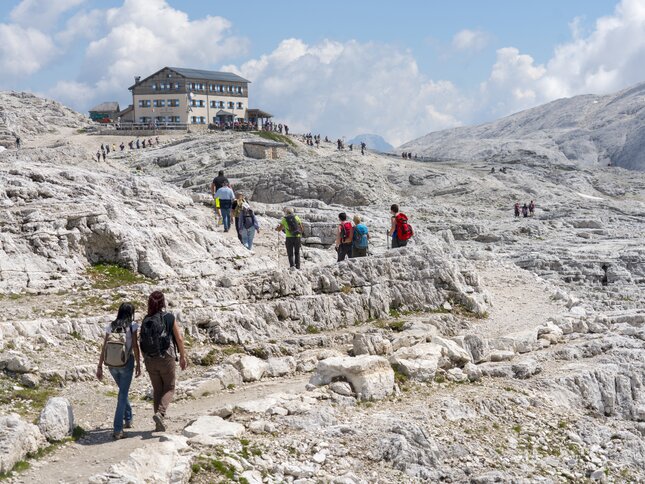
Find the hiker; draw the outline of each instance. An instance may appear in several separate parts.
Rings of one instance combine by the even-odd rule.
[[[366,144],[365,142],[361,142],[361,155],[364,155],[365,154]]]
[[[150,378],[153,389],[153,402],[155,431],[162,432],[166,431],[165,420],[166,413],[174,395],[176,362],[179,361],[179,365],[182,370],[186,369],[187,363],[182,331],[174,315],[164,311],[166,304],[164,294],[159,291],[155,291],[149,295],[146,317],[142,321],[140,333],[140,350],[144,357],[145,366]],[[179,350],[179,357],[176,356]]]
[[[100,162],[101,160],[101,153],[98,149],[97,151],[96,158],[97,158],[97,162]]]
[[[284,124],[286,125],[284,125],[285,135],[289,135],[289,129],[288,125]]]
[[[353,217],[354,226],[351,257],[353,258],[362,257],[366,257],[369,245],[369,232],[367,226],[361,222],[361,218],[357,215]]]
[[[214,195],[217,190],[224,186],[224,183],[228,183],[229,182],[228,178],[224,175],[224,171],[220,170],[219,172],[218,170],[218,175],[214,178],[211,184],[211,193]]]
[[[495,173],[495,167],[492,167],[490,173],[493,174]]]
[[[350,258],[352,252],[353,230],[352,224],[347,220],[347,216],[345,212],[341,212],[338,216],[340,223],[337,229],[335,244],[335,246],[337,253],[337,262],[340,262],[346,258]]]
[[[527,218],[528,216],[528,207],[526,203],[525,202],[522,208],[522,214],[524,218]]]
[[[520,215],[520,206],[519,202],[516,202],[514,206],[514,215],[515,217],[519,217]]]
[[[337,139],[337,149],[340,150],[341,150],[342,143],[340,139]]]
[[[391,227],[388,232],[388,236],[391,237],[391,248],[397,248],[407,246],[408,241],[414,234],[412,228],[408,223],[408,219],[406,215],[399,212],[399,208],[397,204],[393,204],[391,207]]]
[[[104,162],[106,161],[106,153],[104,150],[102,153],[102,157]]]
[[[140,353],[137,338],[138,325],[134,320],[134,305],[127,303],[122,303],[119,308],[116,319],[105,327],[105,335],[96,372],[97,380],[103,380],[103,365],[108,366],[110,373],[118,387],[117,404],[113,424],[113,439],[118,440],[124,437],[124,428],[132,428],[133,422],[132,410],[128,396],[133,374],[138,378],[141,374]]]
[[[108,155],[110,152],[110,148],[109,143],[106,143],[105,146],[105,150]]]
[[[137,137],[136,144],[136,149],[140,149],[140,141]]]
[[[21,138],[17,135],[15,135],[15,139],[16,149],[20,149],[21,145]]]
[[[535,206],[535,204],[533,200],[531,200],[531,202],[529,204],[529,214],[532,218],[534,216]]]
[[[242,235],[240,230],[239,219],[240,214],[242,210],[243,206],[247,202],[243,194],[238,192],[235,199],[232,203],[232,216],[235,222],[235,226],[236,232],[238,236],[238,240],[242,243]]]
[[[131,140],[128,144],[130,150],[132,150],[133,149],[134,141],[135,140]]]
[[[119,147],[120,147],[120,151],[123,152],[125,148],[125,145],[123,141],[122,141]]]
[[[238,228],[238,232],[241,239],[242,243],[247,249],[252,250],[255,234],[259,232],[260,227],[254,212],[248,203],[245,201],[241,204],[241,208],[239,214],[236,218],[236,225]]]
[[[285,244],[287,252],[290,268],[300,269],[300,256],[301,238],[304,231],[304,228],[300,219],[297,215],[294,214],[294,209],[290,207],[285,207],[283,211],[284,216],[275,230],[279,232],[284,231],[286,236]]]
[[[350,143],[348,146],[349,147],[349,151],[353,151],[353,144]]]
[[[221,217],[224,228],[224,232],[228,232],[231,224],[231,213],[232,203],[235,198],[235,195],[233,191],[229,186],[228,181],[226,181],[223,186],[216,191],[215,194],[216,204],[219,200],[219,216]]]

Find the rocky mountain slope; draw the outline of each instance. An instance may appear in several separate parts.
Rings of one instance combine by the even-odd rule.
[[[645,171],[645,141],[645,82],[612,95],[599,96],[585,95],[559,100],[514,114],[496,121],[472,127],[464,127],[435,132],[404,144],[398,150],[409,151],[438,160],[469,161],[494,161],[500,163],[529,163],[576,164],[583,167],[612,165],[634,170]]]
[[[255,134],[213,133],[160,136],[160,143],[145,149],[110,153],[106,162],[91,159],[100,143],[120,144],[121,137],[81,134],[75,127],[62,127],[58,133],[33,134],[22,149],[0,152],[0,449],[0,472],[10,473],[9,482],[247,482],[251,483],[546,482],[644,482],[645,476],[645,313],[641,298],[645,280],[645,175],[620,168],[531,162],[508,165],[505,173],[489,171],[506,157],[487,161],[428,163],[336,150],[332,143],[310,148],[292,135],[292,146],[280,160],[245,159],[241,144]],[[109,439],[116,392],[112,381],[93,378],[102,330],[122,301],[134,301],[140,314],[150,291],[162,288],[185,331],[191,366],[179,375],[175,402],[170,406],[168,433],[153,433],[147,376],[133,380],[131,393],[136,425],[127,439],[115,442]],[[219,169],[224,169],[234,188],[248,195],[262,226],[251,252],[241,246],[233,232],[224,233],[214,217],[207,185]],[[371,230],[371,256],[336,264],[333,243],[337,216],[340,211],[361,215]],[[305,222],[303,270],[289,270],[284,251],[284,239],[273,230],[285,205],[293,206]],[[414,240],[405,249],[387,250],[385,234],[390,203],[399,202],[415,229]],[[534,217],[513,218],[512,204],[532,200],[538,205]]]

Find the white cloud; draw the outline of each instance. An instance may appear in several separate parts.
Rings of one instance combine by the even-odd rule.
[[[252,81],[250,104],[272,112],[281,121],[287,122],[293,131],[312,131],[333,137],[374,132],[381,134],[391,143],[398,144],[433,129],[451,127],[459,124],[458,116],[466,110],[466,102],[453,84],[447,81],[435,82],[425,78],[420,72],[412,54],[387,45],[352,41],[343,43],[327,40],[311,46],[298,39],[286,39],[272,52],[245,63],[241,67],[227,66]]]
[[[457,51],[463,51],[478,52],[484,49],[490,43],[491,37],[488,33],[478,30],[463,29],[454,35],[452,41],[452,47]]]
[[[87,0],[23,0],[10,12],[10,17],[12,21],[22,26],[37,28],[41,30],[47,30],[56,24],[61,15],[70,10],[83,4]]]
[[[56,53],[56,48],[51,38],[38,30],[31,28],[24,28],[15,24],[0,24],[0,71],[7,76],[21,76],[30,75],[36,72],[49,62]]]
[[[616,91],[628,86],[645,80],[642,67],[645,63],[645,3],[641,0],[623,0],[618,4],[613,15],[598,19],[593,30],[585,36],[576,19],[571,23],[572,41],[556,47],[552,58],[544,65],[538,65],[530,55],[522,54],[515,48],[505,48],[497,50],[497,59],[489,78],[481,87],[486,105],[483,110],[490,116],[506,114],[559,98],[588,93],[602,94]]]
[[[227,58],[244,53],[248,43],[247,39],[233,37],[229,33],[231,23],[222,17],[209,16],[191,21],[186,13],[173,8],[164,0],[125,0],[121,7],[86,13],[71,18],[60,38],[67,43],[80,35],[89,24],[100,32],[88,45],[80,74],[73,85],[87,96],[92,93],[91,102],[106,100],[123,100],[128,98],[127,90],[136,75],[146,76],[165,66],[187,66],[199,68],[209,68]],[[50,91],[52,95],[76,108],[86,110],[87,100],[66,94],[69,85],[64,81]],[[97,26],[102,17],[103,23]]]

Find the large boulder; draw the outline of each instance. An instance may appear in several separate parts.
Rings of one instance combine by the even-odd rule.
[[[267,369],[267,362],[254,356],[240,354],[236,354],[229,357],[225,362],[236,368],[240,373],[244,382],[251,382],[260,380],[264,375]]]
[[[489,358],[490,349],[487,340],[478,335],[472,334],[467,334],[462,336],[458,336],[452,339],[467,351],[470,356],[473,363],[480,363],[485,361]]]
[[[356,333],[353,338],[353,351],[356,356],[365,354],[374,355],[389,355],[392,351],[392,344],[379,333]]]
[[[245,427],[238,423],[227,421],[218,416],[202,416],[183,429],[183,434],[193,442],[197,442],[208,445],[223,439],[236,438],[240,436],[244,431]]]
[[[429,382],[433,381],[437,370],[437,359],[411,359],[396,358],[396,357],[390,360],[394,368],[401,373],[411,379],[422,382]]]
[[[270,358],[267,361],[266,375],[272,377],[279,377],[289,375],[295,373],[297,364],[295,358],[291,356],[284,357],[280,357]]]
[[[40,415],[38,424],[41,432],[50,442],[60,441],[71,435],[74,427],[74,418],[72,406],[66,398],[58,397],[50,397]]]
[[[24,421],[16,414],[12,414],[5,416],[0,416],[0,473],[5,473],[10,471],[17,462],[24,459],[28,453],[33,453],[46,444],[45,439],[36,425]]]
[[[381,399],[393,393],[394,387],[394,373],[388,361],[380,356],[365,355],[354,357],[335,357],[326,359],[319,362],[314,374],[310,380],[311,385],[326,385],[337,379],[342,378],[352,384],[358,399],[364,400]]]
[[[467,363],[472,362],[472,358],[468,352],[454,341],[436,336],[432,336],[432,343],[439,345],[445,349],[445,354],[453,365],[463,367]]]
[[[0,356],[0,369],[5,369],[8,371],[16,373],[30,373],[34,367],[33,363],[24,355],[22,353],[15,351],[10,351]]]

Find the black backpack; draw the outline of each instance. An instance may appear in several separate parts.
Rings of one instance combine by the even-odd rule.
[[[300,225],[296,219],[296,217],[294,214],[290,214],[285,217],[286,222],[290,232],[292,236],[296,236],[301,234]]]
[[[245,229],[249,229],[254,226],[254,220],[253,222],[254,214],[252,210],[253,209],[243,209],[242,214],[242,224]]]
[[[142,353],[146,356],[153,357],[164,356],[166,352],[170,347],[171,343],[175,344],[172,332],[172,328],[174,324],[174,317],[170,318],[165,318],[166,314],[161,311],[151,316],[146,316],[142,323],[140,333],[140,348]]]

